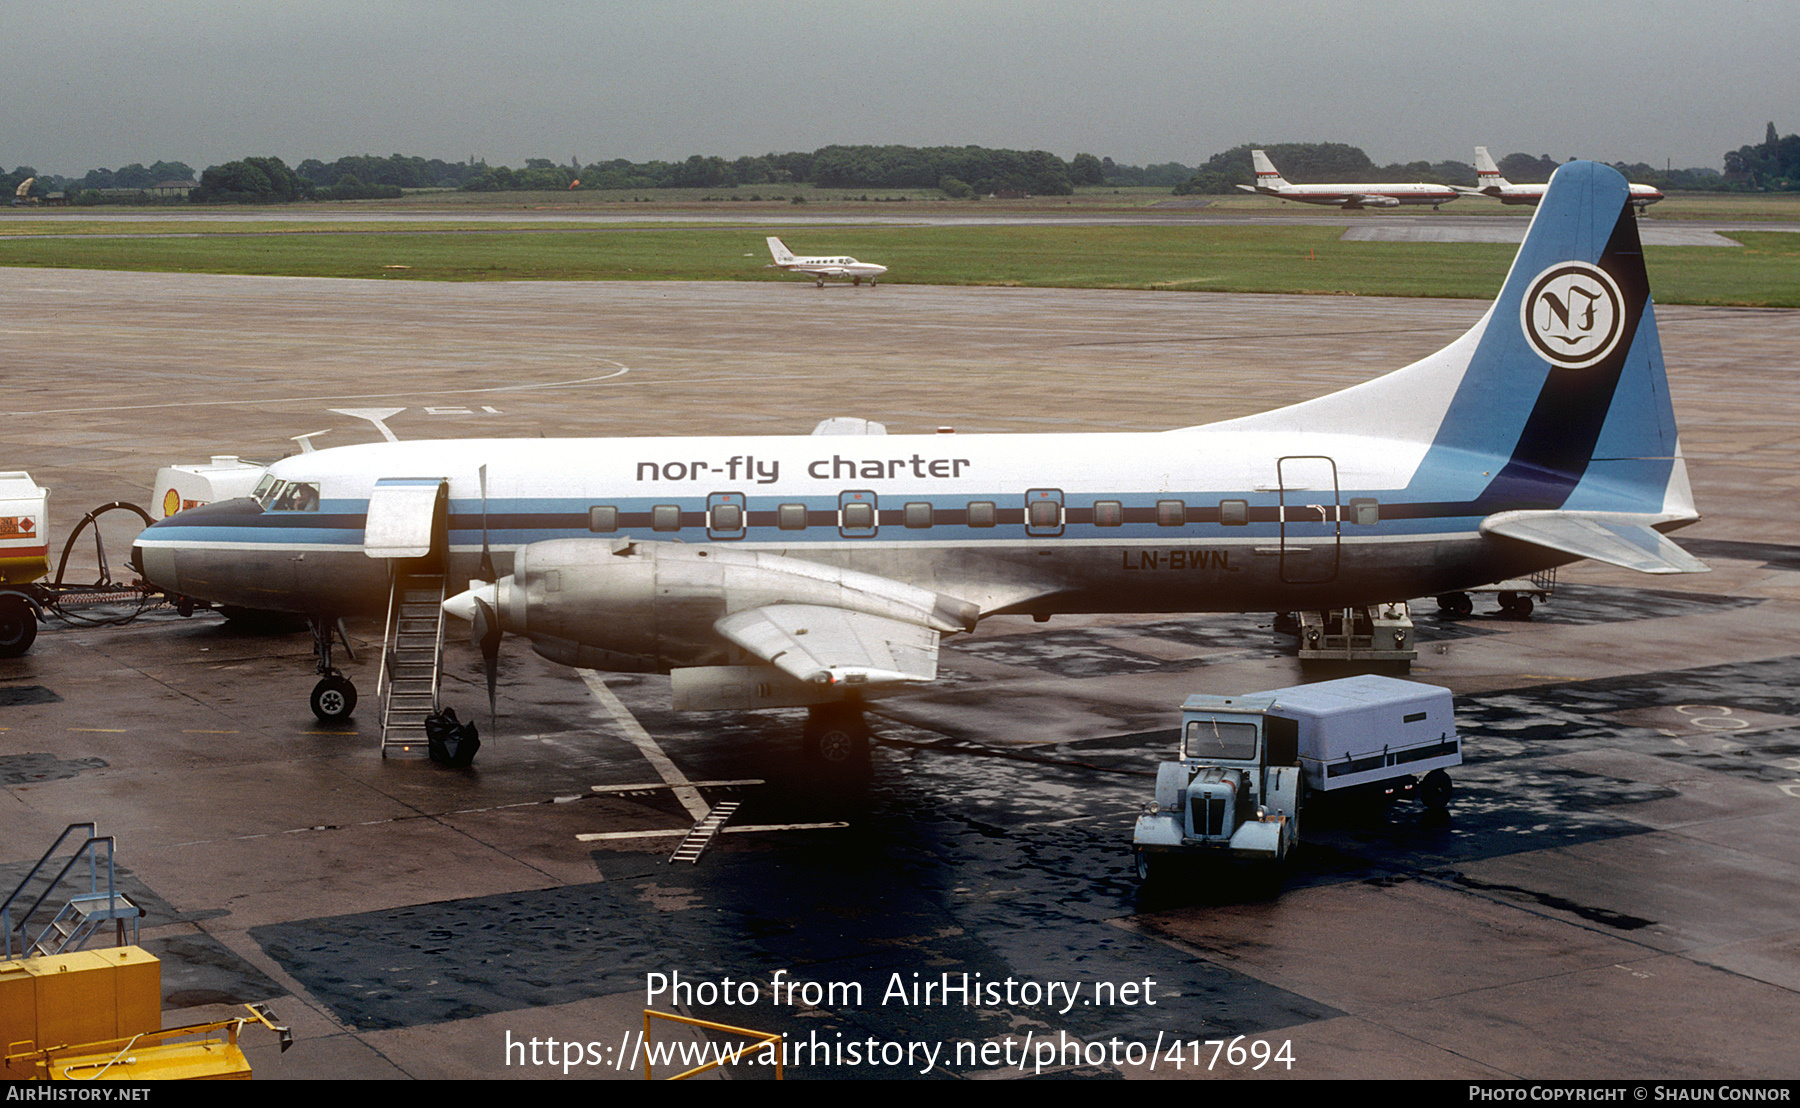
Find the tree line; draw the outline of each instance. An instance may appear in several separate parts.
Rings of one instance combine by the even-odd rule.
[[[983,148],[978,146],[917,148],[904,146],[832,145],[812,151],[727,159],[696,154],[681,162],[612,160],[586,165],[557,165],[543,159],[530,159],[521,170],[486,166],[459,187],[479,191],[526,189],[643,190],[663,188],[729,189],[738,187],[806,184],[821,188],[938,189],[952,196],[1003,193],[1068,196],[1079,185],[1104,184],[1102,162],[1092,154],[1079,154],[1069,162],[1050,152]]]
[[[310,157],[291,168],[277,157],[250,157],[210,167],[198,175],[180,161],[90,170],[81,179],[39,175],[28,165],[0,175],[0,184],[10,192],[34,176],[33,197],[61,191],[74,203],[116,202],[168,181],[197,182],[187,199],[200,203],[275,203],[400,197],[405,190],[456,189],[475,191],[564,190],[634,191],[671,188],[731,190],[741,186],[935,190],[952,198],[992,195],[1058,196],[1093,187],[1161,187],[1180,195],[1231,194],[1254,179],[1249,152],[1255,144],[1246,143],[1213,155],[1198,167],[1172,162],[1135,167],[1083,152],[1066,161],[1054,153],[968,146],[830,145],[817,150],[727,159],[696,154],[682,161],[616,159],[586,164],[531,158],[518,168],[399,155],[354,155],[327,163]],[[1780,136],[1771,121],[1763,142],[1723,154],[1724,171],[1614,163],[1631,180],[1669,191],[1800,191],[1800,135]],[[1469,163],[1416,161],[1377,166],[1360,147],[1339,143],[1293,143],[1261,145],[1290,180],[1344,182],[1415,180],[1447,184],[1473,184],[1476,172]],[[1560,163],[1548,156],[1511,153],[1497,160],[1502,173],[1517,184],[1544,181]]]
[[[1724,156],[1724,178],[1748,189],[1775,191],[1800,191],[1800,135],[1778,136],[1774,122],[1769,122],[1766,127],[1765,138],[1761,144],[1744,146]]]

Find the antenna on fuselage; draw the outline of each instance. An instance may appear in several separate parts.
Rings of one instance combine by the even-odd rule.
[[[395,433],[386,425],[385,420],[406,410],[405,408],[369,408],[365,409],[329,409],[335,413],[369,421],[388,442],[396,442],[400,441]]]
[[[292,436],[290,440],[298,443],[302,453],[309,453],[315,450],[310,439],[328,433],[332,430],[328,428],[302,435]]]

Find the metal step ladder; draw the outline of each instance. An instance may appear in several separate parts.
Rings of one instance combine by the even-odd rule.
[[[445,577],[442,572],[409,572],[396,567],[388,609],[382,668],[377,690],[381,705],[381,748],[383,757],[398,753],[427,754],[424,719],[436,710],[443,658]]]
[[[678,862],[697,863],[712,841],[740,806],[740,801],[724,801],[713,807],[686,835],[669,859],[671,863]]]
[[[4,901],[0,901],[0,935],[5,936],[2,957],[54,955],[80,949],[110,921],[115,925],[116,945],[136,944],[138,921],[146,912],[118,889],[113,859],[114,838],[95,836],[95,823],[70,824]],[[71,896],[47,925],[34,932],[33,916],[48,900],[54,903],[61,895],[53,896],[65,880],[86,886],[86,892]],[[73,851],[57,866],[58,852],[71,842]],[[126,921],[130,921],[130,939],[126,935]]]

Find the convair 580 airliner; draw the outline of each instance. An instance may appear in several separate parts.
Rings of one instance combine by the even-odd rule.
[[[813,707],[809,733],[860,742],[862,697],[935,678],[938,641],[997,613],[1287,611],[1369,605],[1462,590],[1588,557],[1654,574],[1706,569],[1661,534],[1695,520],[1626,182],[1605,165],[1574,162],[1559,169],[1495,302],[1481,322],[1440,352],[1376,380],[1262,415],[1156,433],[480,440],[378,443],[309,452],[274,463],[254,497],[183,511],[142,532],[136,554],[145,576],[167,590],[224,604],[307,613],[319,629],[340,615],[381,610],[397,564],[437,558],[465,591],[444,603],[494,644],[502,630],[528,639],[541,655],[573,667],[671,673],[677,708]]]

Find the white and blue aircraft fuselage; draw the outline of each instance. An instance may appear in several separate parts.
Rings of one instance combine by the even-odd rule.
[[[1462,590],[1588,557],[1656,574],[1705,569],[1661,534],[1697,519],[1682,458],[1634,221],[1623,179],[1606,166],[1574,162],[1559,171],[1491,311],[1457,342],[1415,364],[1328,396],[1260,415],[1158,433],[956,434],[381,442],[306,453],[273,464],[256,496],[181,512],[144,531],[136,555],[146,577],[166,590],[224,604],[307,613],[317,620],[382,609],[395,563],[436,558],[470,588],[444,605],[484,629],[525,636],[546,658],[591,669],[671,672],[678,707],[744,707],[838,703],[935,677],[938,640],[996,613],[1283,611],[1366,605]]]

